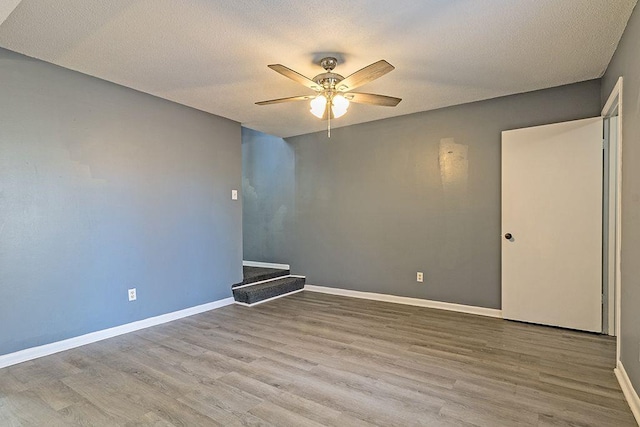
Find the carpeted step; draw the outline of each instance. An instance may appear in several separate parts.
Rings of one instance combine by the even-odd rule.
[[[253,285],[233,289],[233,294],[236,301],[242,303],[251,305],[261,301],[279,296],[303,289],[305,284],[305,277],[294,276],[292,277],[285,277]]]
[[[290,270],[271,268],[255,267],[243,266],[243,281],[239,283],[232,285],[232,288],[245,285],[251,283],[272,279],[277,277],[286,276],[290,275]]]

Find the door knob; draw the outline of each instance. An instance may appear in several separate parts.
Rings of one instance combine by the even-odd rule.
[[[512,235],[511,233],[506,233],[504,237],[506,238],[504,239],[511,240],[513,236]]]

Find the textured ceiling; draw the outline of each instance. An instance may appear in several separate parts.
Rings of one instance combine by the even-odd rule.
[[[310,114],[306,102],[258,106],[254,102],[274,98],[314,93],[267,68],[267,64],[281,63],[311,78],[322,71],[316,62],[327,53],[341,60],[335,71],[345,76],[379,59],[386,59],[397,69],[358,90],[404,98],[396,108],[352,104],[347,115],[331,123],[337,127],[601,77],[614,52],[636,0],[419,0],[355,0],[351,1],[251,0],[0,0],[0,46],[75,70],[240,122],[246,127],[284,137],[326,129],[326,124]]]

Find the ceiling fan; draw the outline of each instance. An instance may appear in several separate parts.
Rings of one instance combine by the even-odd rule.
[[[333,72],[338,62],[335,57],[325,57],[320,62],[320,66],[326,71],[310,79],[295,71],[280,64],[267,65],[271,69],[295,81],[316,92],[314,95],[306,95],[275,99],[266,101],[256,102],[257,105],[268,105],[286,102],[311,100],[310,105],[310,112],[317,117],[328,121],[328,134],[330,138],[331,119],[338,118],[346,113],[350,102],[382,106],[395,107],[402,99],[383,95],[355,92],[351,91],[386,74],[396,68],[384,60],[380,60],[365,67],[345,78],[339,74]]]

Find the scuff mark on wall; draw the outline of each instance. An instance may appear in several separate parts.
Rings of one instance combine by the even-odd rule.
[[[467,211],[468,199],[468,175],[469,171],[468,146],[456,143],[454,138],[441,138],[439,146],[439,163],[445,212],[445,237],[444,244],[440,253],[440,263],[445,268],[452,269],[457,267],[459,263],[465,261],[460,259],[466,234],[466,225],[464,216]]]
[[[266,239],[267,249],[267,253],[271,253],[286,244],[286,239],[285,222],[288,212],[286,205],[280,205],[269,222],[268,223],[267,235],[273,236],[272,239]]]
[[[456,143],[454,138],[444,138],[440,140],[439,149],[439,161],[442,183],[445,194],[458,193],[462,191],[466,192],[467,188],[468,174],[468,146]]]
[[[243,177],[243,202],[245,211],[255,213],[253,222],[246,217],[244,227],[246,233],[253,233],[262,236],[271,236],[267,239],[246,239],[244,243],[247,247],[248,251],[262,253],[272,253],[285,244],[285,222],[288,212],[286,205],[280,205],[273,213],[269,203],[269,199],[265,197],[260,198],[257,191],[248,178]]]
[[[261,250],[260,245],[256,240],[247,238],[249,236],[259,233],[260,226],[255,220],[250,221],[248,217],[250,212],[259,212],[258,199],[258,194],[255,187],[253,186],[248,178],[243,177],[242,182],[242,190],[243,216],[243,251],[246,251],[250,253],[258,252]]]
[[[258,197],[257,191],[256,191],[255,187],[252,186],[248,178],[244,177],[243,178],[242,182],[243,200],[245,204],[248,201],[257,201]]]

